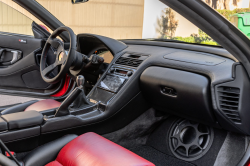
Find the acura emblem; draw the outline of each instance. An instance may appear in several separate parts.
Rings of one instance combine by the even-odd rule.
[[[62,51],[59,55],[59,58],[58,58],[60,62],[63,58],[64,54]]]

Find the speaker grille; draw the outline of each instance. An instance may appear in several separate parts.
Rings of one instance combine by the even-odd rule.
[[[198,123],[183,119],[180,119],[173,124],[170,131],[169,138],[169,146],[171,151],[176,157],[186,161],[193,161],[198,159],[205,155],[210,148],[212,144],[214,136],[214,133],[212,128]]]
[[[241,123],[241,119],[239,113],[239,106],[240,90],[239,88],[229,87],[223,86],[219,86],[218,89],[219,105],[221,110],[228,118],[229,119],[235,123]]]

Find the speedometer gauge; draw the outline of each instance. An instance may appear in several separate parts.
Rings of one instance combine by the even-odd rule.
[[[97,50],[93,53],[100,56],[101,55],[107,52],[110,52],[106,49],[101,49]]]
[[[109,50],[105,48],[100,49],[96,50],[93,54],[95,54],[99,56],[104,58],[104,62],[106,63],[110,63],[113,59],[113,56]]]

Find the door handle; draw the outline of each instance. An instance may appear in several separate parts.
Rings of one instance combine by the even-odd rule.
[[[19,51],[11,51],[13,54],[12,60],[11,60],[10,64],[14,64],[16,62],[20,59],[21,59],[21,52]]]
[[[2,61],[2,57],[3,53],[5,50],[6,49],[0,49],[0,63]]]
[[[20,51],[8,49],[0,49],[0,60],[1,66],[6,66],[11,65],[15,63],[22,58],[22,52]],[[11,61],[7,62],[3,62],[3,53],[5,52],[11,52],[13,54],[12,59]]]

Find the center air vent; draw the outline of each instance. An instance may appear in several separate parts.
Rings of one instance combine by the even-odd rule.
[[[232,121],[236,123],[241,123],[241,119],[239,113],[239,107],[240,89],[238,88],[228,87],[224,86],[220,86],[219,88],[218,86],[218,90],[219,102],[220,108],[227,117]]]
[[[128,66],[134,67],[138,67],[147,57],[148,59],[148,55],[138,54],[128,53],[126,53],[120,57],[116,62],[116,64]]]

